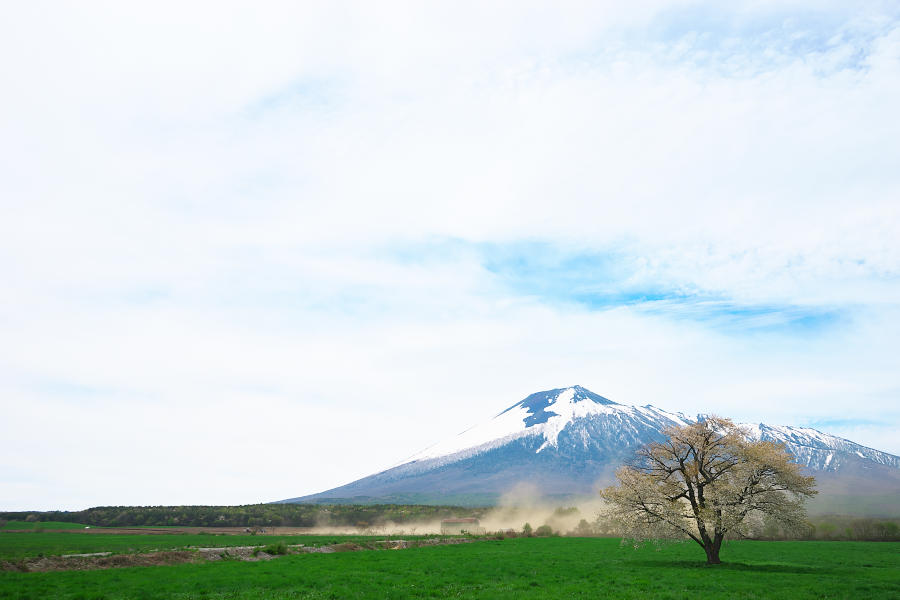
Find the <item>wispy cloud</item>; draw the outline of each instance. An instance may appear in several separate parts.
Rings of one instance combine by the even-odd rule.
[[[885,425],[851,425],[858,441],[897,452],[897,340],[900,335],[900,119],[900,9],[892,3],[516,3],[429,4],[165,4],[137,11],[128,5],[17,6],[0,24],[5,92],[0,98],[0,274],[0,403],[0,479],[21,481],[4,502],[10,509],[112,503],[255,501],[317,491],[378,469],[535,391],[579,382],[617,401],[793,424],[854,418]],[[127,492],[97,476],[88,488],[72,474],[88,462],[102,472],[137,472]],[[197,458],[224,435],[240,462],[211,471]],[[89,424],[94,434],[83,454],[66,455]],[[263,438],[273,450],[264,468],[252,461]],[[22,465],[54,476],[21,484]],[[333,450],[327,466],[296,458],[320,455],[323,446]],[[265,423],[277,423],[290,433],[277,442]],[[41,422],[41,436],[19,424]]]

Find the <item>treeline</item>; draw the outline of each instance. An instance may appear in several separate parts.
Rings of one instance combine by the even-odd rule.
[[[805,531],[797,532],[785,532],[773,523],[765,523],[751,532],[751,536],[755,539],[771,540],[794,539],[850,541],[900,541],[900,520],[883,518],[869,518],[838,515],[825,515],[810,518],[809,526]]]
[[[187,527],[353,527],[362,530],[374,529],[390,524],[402,525],[429,522],[447,518],[468,517],[483,518],[492,509],[445,506],[385,504],[379,505],[254,504],[239,506],[140,506],[94,507],[82,511],[16,512],[0,512],[0,527],[5,521],[50,522],[66,522],[102,527],[164,526]],[[808,529],[801,531],[784,531],[775,523],[763,520],[754,524],[748,533],[750,538],[765,540],[807,539],[812,540],[900,541],[900,520],[885,518],[865,518],[837,515],[811,517]],[[565,517],[578,517],[576,508],[558,508],[547,519],[536,522],[533,534],[530,527],[520,532],[517,525],[515,535],[618,536],[616,527],[599,519],[592,522],[582,519],[575,525]]]
[[[158,526],[205,527],[272,527],[283,526],[306,527],[355,527],[363,529],[382,526],[388,523],[404,524],[463,516],[482,517],[489,509],[417,505],[344,505],[282,504],[255,504],[239,506],[137,506],[95,507],[80,511],[19,512],[0,512],[0,520],[39,522],[48,521],[69,522],[102,527]]]

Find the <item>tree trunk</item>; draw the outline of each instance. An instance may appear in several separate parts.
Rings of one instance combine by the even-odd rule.
[[[714,538],[706,543],[704,547],[707,555],[707,564],[720,564],[719,554],[724,535],[718,532],[714,537]]]

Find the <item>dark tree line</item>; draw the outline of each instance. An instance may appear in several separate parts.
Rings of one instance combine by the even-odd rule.
[[[239,506],[139,506],[95,507],[80,511],[16,512],[1,512],[0,519],[10,521],[30,521],[34,522],[53,521],[79,523],[92,526],[115,527],[146,526],[219,527],[249,527],[284,526],[305,527],[322,526],[377,527],[389,522],[398,524],[413,523],[462,515],[480,517],[488,510],[445,506],[407,505],[364,505],[256,504]]]

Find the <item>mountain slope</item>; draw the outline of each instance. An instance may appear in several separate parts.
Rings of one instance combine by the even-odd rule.
[[[687,424],[695,419],[649,406],[635,407],[616,403],[579,386],[534,393],[487,421],[411,456],[408,460],[379,473],[321,493],[281,502],[333,502],[337,503],[410,502],[429,504],[493,504],[506,492],[524,482],[539,490],[542,495],[562,500],[594,494],[597,486],[611,483],[615,469],[630,458],[636,448],[650,441],[663,439],[663,430],[670,426]],[[809,428],[777,427],[759,424],[745,426],[750,438],[783,442],[799,463],[836,490],[848,489],[886,496],[888,505],[894,493],[900,501],[900,458]],[[851,475],[858,481],[850,488],[841,484]]]

